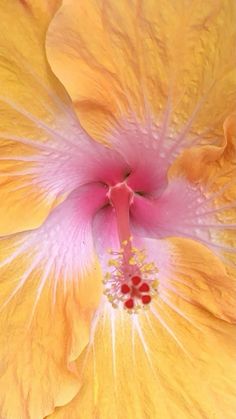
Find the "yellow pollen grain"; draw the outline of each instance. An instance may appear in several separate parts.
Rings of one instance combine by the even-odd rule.
[[[145,255],[137,255],[137,261],[141,263],[145,260]]]
[[[157,288],[158,286],[158,281],[156,278],[152,283],[152,287]]]
[[[136,261],[133,257],[129,259],[129,264],[131,265],[135,265],[136,263]]]
[[[113,266],[118,267],[119,266],[119,262],[117,260],[111,259],[108,261],[108,266]]]

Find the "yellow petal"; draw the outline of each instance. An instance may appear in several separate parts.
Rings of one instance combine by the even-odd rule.
[[[236,322],[235,306],[236,298],[236,282],[235,277],[231,277],[227,271],[223,263],[209,250],[201,244],[191,240],[179,238],[174,238],[170,240],[170,250],[172,261],[171,268],[172,266],[171,276],[168,280],[161,284],[161,288],[166,289],[179,296],[190,303],[210,312],[214,316],[229,322]]]
[[[51,413],[55,406],[61,406],[69,402],[77,393],[81,384],[80,378],[76,372],[75,361],[88,342],[91,319],[101,296],[101,275],[93,254],[87,242],[91,243],[91,234],[85,225],[81,236],[77,225],[73,226],[73,208],[66,210],[67,200],[53,211],[46,222],[38,229],[25,233],[21,233],[0,239],[0,361],[1,368],[0,381],[0,417],[6,419],[30,417],[40,419]],[[86,238],[82,236],[86,232]],[[78,222],[80,228],[82,223]]]
[[[174,239],[163,244],[159,242],[157,247],[161,265],[159,274],[160,278],[159,294],[148,310],[135,315],[130,315],[122,310],[114,309],[107,303],[100,307],[91,332],[91,342],[79,359],[78,364],[79,373],[83,384],[78,394],[66,407],[56,409],[49,419],[89,419],[95,417],[106,419],[111,417],[132,419],[155,418],[170,418],[188,419],[191,411],[191,418],[233,418],[236,404],[234,388],[236,379],[235,352],[236,348],[235,327],[230,322],[219,319],[220,315],[219,307],[226,313],[235,307],[235,292],[232,281],[226,274],[223,266],[216,257],[199,245],[188,240]],[[170,252],[165,262],[161,254],[164,250]]]
[[[68,124],[71,120],[69,102],[66,93],[49,68],[45,55],[45,34],[49,22],[61,2],[56,0],[48,2],[43,0],[35,1],[2,0],[0,10],[0,147],[0,234],[6,234],[36,227],[45,219],[53,206],[57,205],[63,197],[63,192],[53,189],[51,184],[50,193],[48,187],[39,175],[43,172],[45,178],[51,177],[47,170],[47,161],[52,158],[53,153],[61,149],[63,141],[63,133],[62,126],[68,133]]]
[[[196,217],[186,221],[186,225],[189,229],[189,235],[207,245],[225,262],[227,269],[232,270],[236,273],[236,251],[235,247],[236,243],[236,187],[235,183],[236,173],[236,165],[235,130],[236,122],[235,114],[231,114],[224,122],[224,136],[221,140],[218,145],[208,145],[190,148],[184,151],[176,160],[169,171],[169,178],[180,177],[186,177],[192,186],[199,188],[203,192],[202,201],[197,207]]]
[[[235,162],[236,158],[236,113],[233,113],[227,117],[224,123],[224,132],[227,143],[227,150],[229,153],[231,152],[230,158],[231,157]]]
[[[83,124],[99,138],[105,130],[110,129],[111,114],[118,118],[128,113],[136,113],[139,117],[151,113],[157,126],[168,103],[167,96],[172,104],[174,128],[180,127],[195,111],[193,132],[200,131],[210,128],[217,132],[228,112],[234,109],[236,77],[235,64],[235,25],[236,9],[234,0],[211,0],[206,3],[204,0],[190,3],[185,0],[174,2],[166,0],[148,0],[143,2],[124,0],[117,2],[110,0],[104,1],[88,0],[82,4],[74,0],[64,0],[63,5],[50,25],[47,40],[47,51],[50,63],[55,73],[67,88]]]

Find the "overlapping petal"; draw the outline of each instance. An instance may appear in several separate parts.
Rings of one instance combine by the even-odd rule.
[[[226,120],[224,124],[224,138],[221,144],[211,146],[195,147],[183,152],[181,156],[176,160],[171,169],[169,175],[173,179],[182,176],[189,182],[199,189],[200,193],[199,199],[194,201],[190,207],[190,215],[177,224],[178,234],[188,235],[194,239],[198,240],[213,250],[226,264],[229,269],[236,267],[235,233],[236,231],[236,190],[234,181],[236,174],[235,128],[235,115],[231,114]]]
[[[195,418],[233,418],[235,409],[234,389],[235,385],[235,368],[232,362],[236,347],[235,330],[230,322],[235,321],[235,284],[227,274],[223,265],[209,250],[207,255],[203,246],[186,239],[173,239],[165,241],[155,241],[151,244],[146,241],[146,246],[154,252],[159,269],[159,294],[149,311],[144,311],[136,315],[130,315],[122,310],[114,310],[109,303],[103,302],[97,313],[91,333],[90,343],[79,359],[78,366],[83,382],[80,392],[68,405],[55,411],[49,418],[64,419],[68,417],[72,419],[99,417],[106,419],[110,417],[121,418],[135,418],[139,419],[156,417],[184,419],[190,415]]]
[[[114,123],[114,118],[135,114],[149,122],[152,118],[158,126],[168,104],[171,104],[173,125],[175,133],[191,115],[196,117],[191,131],[199,133],[213,131],[215,135],[219,134],[224,119],[235,106],[235,2],[231,0],[218,0],[190,2],[183,0],[176,2],[167,0],[155,1],[130,1],[90,0],[83,4],[70,0],[64,0],[62,6],[50,26],[47,41],[47,50],[50,63],[54,71],[66,87],[73,100],[75,106],[84,125],[98,137]]]
[[[73,111],[68,95],[51,71],[45,55],[45,34],[48,24],[60,2],[50,2],[42,1],[36,2],[15,0],[11,2],[2,1],[0,14],[1,22],[0,47],[0,82],[1,86],[0,101],[0,196],[1,203],[0,214],[0,234],[6,234],[34,228],[42,223],[53,208],[57,205],[74,189],[89,178],[81,178],[85,150],[90,140],[83,131]]]
[[[76,418],[189,418],[189,410],[195,418],[233,417],[235,409],[234,389],[236,372],[231,364],[236,345],[232,324],[235,320],[235,188],[231,181],[235,171],[235,124],[233,116],[225,120],[235,105],[235,83],[234,26],[235,6],[232,0],[202,2],[142,1],[89,0],[83,3],[65,0],[48,30],[47,51],[51,66],[68,91],[84,127],[97,138],[112,145],[110,149],[92,141],[79,125],[66,93],[47,65],[44,48],[45,34],[49,21],[60,3],[15,1],[4,3],[0,13],[5,31],[12,25],[13,31],[6,38],[3,30],[0,35],[0,79],[4,80],[0,98],[1,195],[0,234],[17,233],[0,239],[1,253],[0,267],[1,283],[0,317],[3,328],[1,335],[0,413],[5,418],[25,417]],[[117,243],[113,209],[107,205],[106,185],[118,183],[126,178],[128,184],[136,193],[130,213],[132,231],[159,269],[158,294],[148,310],[132,316],[120,309],[115,310],[103,299],[94,317],[101,294],[101,275],[94,256],[93,237],[104,268],[106,246]],[[225,138],[222,142],[222,125],[224,121]],[[179,237],[160,241],[153,238]]]
[[[147,213],[149,233],[159,236],[175,235],[195,238],[216,251],[221,251],[221,231],[232,241],[228,249],[231,258],[235,256],[232,244],[235,227],[235,200],[233,180],[235,167],[234,158],[235,152],[226,136],[222,141],[222,127],[225,119],[235,106],[236,77],[234,48],[235,44],[235,4],[231,1],[208,2],[204,7],[199,1],[187,6],[184,0],[177,5],[165,0],[160,2],[132,2],[122,1],[119,5],[106,1],[90,1],[82,6],[72,0],[65,0],[50,26],[47,41],[48,57],[55,72],[66,86],[86,127],[107,139],[123,155],[131,169],[128,183],[134,190],[160,197]],[[107,110],[119,121],[115,128],[111,126]],[[107,122],[105,137],[100,117],[105,108],[104,117]],[[225,193],[230,196],[226,203],[214,199]],[[231,222],[225,222],[223,229],[220,221],[221,215],[229,220],[229,209]],[[145,200],[139,199],[136,203],[141,205],[141,214]],[[101,131],[93,123],[96,118]],[[93,30],[83,30],[91,25]]]
[[[0,308],[0,321],[1,325],[0,342],[0,417],[8,419],[20,417],[41,418],[53,411],[54,407],[66,404],[73,398],[80,388],[80,378],[75,369],[74,362],[88,342],[91,319],[101,297],[101,276],[94,252],[91,230],[91,221],[94,213],[104,200],[104,188],[98,185],[85,187],[75,192],[56,208],[40,228],[29,232],[23,232],[0,239],[1,254],[0,265],[0,283],[1,287]]]
[[[1,205],[0,221],[1,225],[1,233],[10,232],[39,224],[45,217],[56,200],[57,196],[47,197],[46,192],[35,181],[35,169],[39,152],[50,150],[49,144],[52,139],[53,130],[50,126],[55,118],[55,109],[67,99],[65,94],[50,71],[46,62],[43,42],[48,24],[60,2],[53,1],[50,6],[44,1],[40,1],[37,6],[27,1],[3,1],[1,5],[0,66],[0,81],[1,85],[0,102],[0,135],[1,159],[0,163]],[[56,90],[55,99],[50,91],[53,85]],[[31,209],[32,217],[27,216]],[[54,104],[57,97],[58,104]]]

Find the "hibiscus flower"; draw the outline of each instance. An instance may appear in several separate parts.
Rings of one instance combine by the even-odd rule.
[[[231,0],[190,1],[154,0],[139,1],[85,0],[48,1],[44,0],[3,0],[1,5],[0,60],[0,319],[0,417],[4,419],[96,419],[142,419],[233,418],[235,413],[235,355],[236,195],[235,90],[236,82],[235,59],[235,2]]]

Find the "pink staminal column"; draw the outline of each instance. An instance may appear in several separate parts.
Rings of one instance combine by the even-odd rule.
[[[145,262],[146,256],[145,251],[135,248],[132,244],[132,239],[130,227],[130,208],[134,199],[134,193],[125,181],[109,188],[108,197],[110,203],[113,207],[115,212],[117,226],[117,230],[121,248],[117,251],[110,250],[111,258],[108,264],[112,271],[106,273],[104,282],[105,286],[105,293],[115,309],[121,303],[130,313],[135,312],[142,307],[149,305],[153,297],[157,292],[157,280],[155,276],[157,269],[154,264]]]

